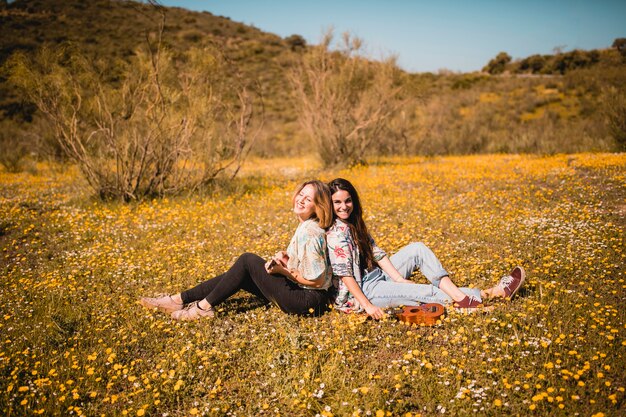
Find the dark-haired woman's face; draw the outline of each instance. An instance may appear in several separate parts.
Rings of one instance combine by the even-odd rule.
[[[350,216],[353,210],[353,202],[350,193],[344,190],[337,190],[332,196],[333,209],[335,214],[339,219],[343,220],[347,220]]]

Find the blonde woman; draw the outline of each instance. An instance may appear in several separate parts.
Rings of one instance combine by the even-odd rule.
[[[286,251],[278,251],[273,258],[266,262],[263,258],[251,253],[242,254],[229,270],[223,274],[203,282],[192,288],[177,294],[154,298],[141,298],[139,303],[148,308],[154,308],[170,314],[175,320],[193,320],[204,317],[213,317],[215,307],[239,291],[244,290],[266,301],[273,302],[285,312],[291,314],[302,314],[319,313],[325,310],[330,303],[328,289],[332,283],[332,272],[328,263],[325,229],[329,227],[332,221],[332,209],[328,185],[316,180],[301,183],[297,188],[292,199],[293,211],[300,222]]]

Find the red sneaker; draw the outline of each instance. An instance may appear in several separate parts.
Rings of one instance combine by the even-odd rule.
[[[504,290],[505,297],[512,299],[524,283],[525,279],[525,272],[523,268],[518,266],[511,271],[509,275],[502,277],[497,286]]]

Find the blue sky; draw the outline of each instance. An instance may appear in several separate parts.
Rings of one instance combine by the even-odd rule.
[[[291,0],[287,1],[249,0],[162,0],[161,4],[196,10],[205,10],[283,37],[299,33],[311,44],[318,43],[324,29],[333,26],[337,33],[349,31],[365,41],[373,58],[386,54],[396,54],[401,67],[412,72],[437,71],[441,69],[466,72],[479,70],[499,52],[505,51],[515,58],[523,58],[533,54],[551,54],[556,47],[563,50],[609,48],[615,38],[626,37],[626,0],[565,1],[561,0],[430,0]]]

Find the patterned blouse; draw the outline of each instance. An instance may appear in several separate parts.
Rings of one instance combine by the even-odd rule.
[[[328,289],[332,284],[332,272],[328,263],[327,252],[327,247],[325,237],[325,232],[318,224],[316,220],[310,219],[301,223],[296,230],[286,251],[289,258],[287,265],[288,270],[297,269],[305,279],[313,281],[324,276],[324,284],[319,288],[312,288],[299,284],[302,288],[324,290]]]
[[[333,224],[326,233],[329,257],[333,275],[333,284],[337,289],[337,294],[335,302],[335,308],[347,312],[355,312],[362,311],[360,304],[349,291],[347,287],[343,282],[342,277],[352,276],[361,288],[362,283],[362,279],[366,272],[364,267],[360,267],[360,255],[358,247],[352,235],[348,224],[337,218]],[[387,255],[383,250],[378,247],[370,235],[370,242],[373,251],[374,259],[377,263]]]

